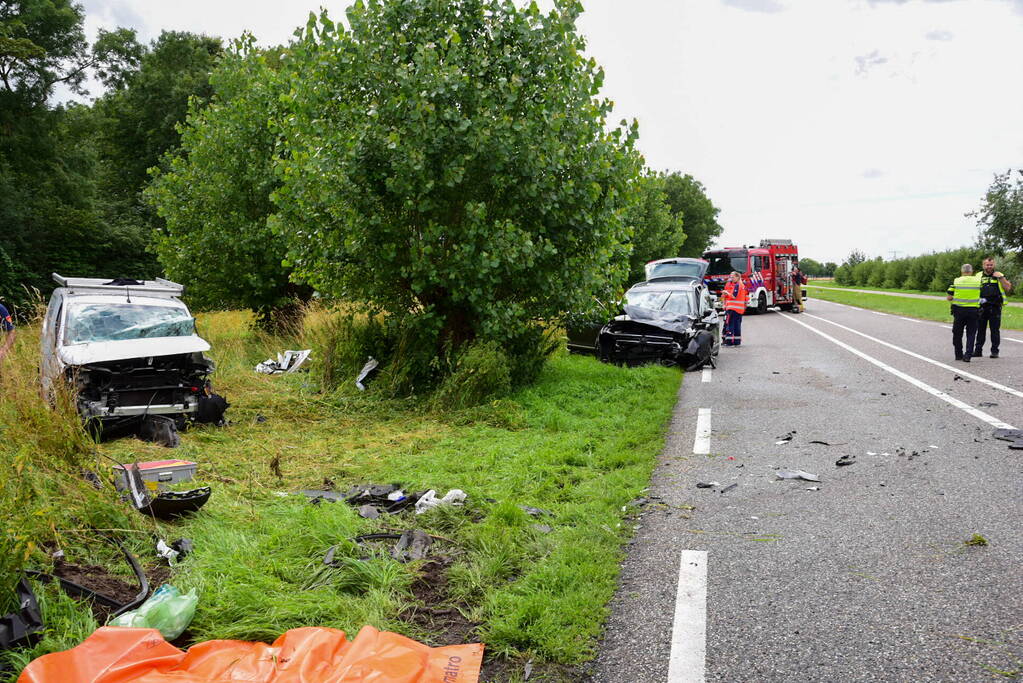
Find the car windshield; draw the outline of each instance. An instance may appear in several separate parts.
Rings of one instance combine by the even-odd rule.
[[[195,331],[195,322],[186,309],[181,307],[133,304],[82,303],[73,305],[69,308],[66,319],[65,344],[74,344],[126,340],[145,338],[192,336]]]
[[[666,277],[685,277],[700,278],[702,268],[702,264],[689,262],[675,263],[670,262],[657,264],[653,266],[648,270],[647,279]]]
[[[626,293],[626,297],[629,305],[645,308],[657,310],[661,309],[670,292],[666,291],[651,291],[647,290],[635,292],[631,291]]]
[[[681,315],[692,314],[692,298],[689,292],[679,291],[642,291],[638,292],[627,292],[628,305],[655,310],[662,310]]]
[[[747,251],[734,251],[708,255],[709,265],[707,275],[727,275],[734,271],[741,273],[745,273],[747,269]]]

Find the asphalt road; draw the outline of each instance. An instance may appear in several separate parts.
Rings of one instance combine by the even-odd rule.
[[[877,294],[910,298],[936,300],[946,300],[945,296],[897,292],[881,290],[857,289],[842,287],[830,287],[811,284],[803,285],[807,287],[821,289],[832,289],[838,291],[844,291],[871,294]],[[1005,301],[1006,305],[1016,307],[1023,307],[1023,303],[1019,302]]]
[[[1000,359],[978,358],[968,365],[952,360],[951,332],[940,323],[911,320],[811,299],[805,314],[777,313],[745,317],[743,347],[725,349],[708,382],[699,371],[685,377],[668,439],[626,559],[599,656],[592,670],[593,683],[712,681],[1015,681],[996,672],[1023,671],[1023,532],[1020,520],[1023,453],[991,437],[995,423],[1023,428],[1023,332],[1004,333]],[[706,552],[706,623],[687,578],[678,592],[682,551]],[[693,454],[700,409],[711,409],[709,454]],[[803,470],[819,476],[820,483],[778,480],[777,468]],[[668,671],[672,655],[703,664]],[[988,546],[964,545],[975,533],[984,536]],[[840,456],[852,456],[855,464],[837,467]],[[696,482],[718,482],[720,486],[700,490]],[[706,630],[705,654],[699,647],[701,628]],[[791,442],[776,443],[793,430]]]

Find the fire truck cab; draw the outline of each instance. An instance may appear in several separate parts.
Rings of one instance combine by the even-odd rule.
[[[795,304],[791,275],[793,268],[798,262],[798,249],[791,240],[775,239],[763,239],[759,246],[733,247],[712,250],[704,253],[702,257],[710,263],[704,278],[711,292],[719,296],[731,272],[736,271],[740,274],[749,294],[747,312],[765,313],[770,306],[778,306],[783,310],[791,310]]]

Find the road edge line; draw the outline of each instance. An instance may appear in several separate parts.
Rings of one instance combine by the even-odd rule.
[[[899,370],[880,361],[861,351],[803,322],[787,316],[782,317],[804,327],[837,345],[926,392],[958,408],[995,428],[1008,429],[1016,429],[1011,425],[1001,421],[993,416],[986,413]]]

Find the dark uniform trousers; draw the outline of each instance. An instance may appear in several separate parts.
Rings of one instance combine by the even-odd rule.
[[[986,340],[986,328],[990,326],[991,345],[990,349],[992,354],[998,354],[1000,343],[1000,325],[1002,309],[1002,304],[981,304],[980,309],[976,339],[973,355],[978,357],[982,355],[982,350]]]
[[[956,359],[963,358],[970,358],[973,354],[977,332],[980,311],[979,307],[964,307],[952,305],[953,321],[953,345]],[[965,355],[963,344],[963,334],[964,330],[966,338]]]

